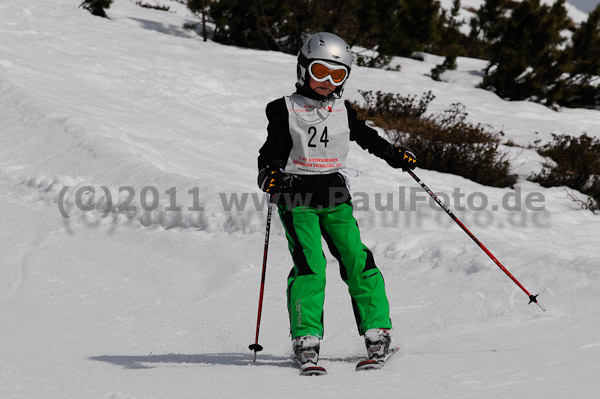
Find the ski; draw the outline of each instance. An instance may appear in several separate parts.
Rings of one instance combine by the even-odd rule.
[[[387,360],[394,354],[399,351],[400,347],[394,347],[389,349],[383,357],[375,359],[369,359],[361,361],[356,365],[356,371],[369,370],[374,370],[383,368]]]
[[[309,362],[301,366],[300,367],[300,375],[303,376],[315,376],[326,375],[327,373],[326,369],[320,366],[315,365]]]

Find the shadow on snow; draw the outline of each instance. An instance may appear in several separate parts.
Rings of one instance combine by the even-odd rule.
[[[215,353],[213,354],[169,354],[137,356],[117,355],[111,355],[93,356],[88,358],[89,360],[106,362],[129,369],[148,369],[156,367],[150,364],[168,363],[185,364],[210,364],[215,365],[246,366],[250,365],[263,366],[290,367],[294,367],[294,363],[289,357],[285,357],[262,354],[258,355],[256,363],[253,362],[254,354],[230,353]]]
[[[213,354],[168,354],[156,355],[152,354],[143,356],[121,355],[109,355],[93,356],[88,358],[89,360],[106,362],[129,369],[150,369],[158,366],[158,364],[172,363],[179,364],[204,364],[234,366],[247,366],[251,365],[258,366],[296,367],[296,363],[289,357],[277,356],[265,354],[258,354],[256,362],[253,362],[254,357],[254,353],[215,353]],[[360,356],[322,358],[321,360],[332,362],[355,362],[365,359]]]

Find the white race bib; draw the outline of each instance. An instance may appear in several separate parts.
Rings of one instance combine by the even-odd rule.
[[[310,99],[297,94],[284,98],[288,111],[290,133],[293,143],[285,169],[285,173],[300,174],[317,174],[332,173],[345,168],[347,155],[349,149],[350,133],[347,110],[343,101],[332,100],[325,102]]]

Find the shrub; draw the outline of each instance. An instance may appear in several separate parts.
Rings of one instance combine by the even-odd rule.
[[[427,106],[436,97],[430,92],[424,93],[421,97],[379,92],[361,91],[366,104],[362,106],[354,103],[360,118],[370,120],[385,130],[395,144],[401,144],[410,148],[415,152],[420,167],[437,171],[459,175],[485,185],[497,187],[512,187],[516,182],[517,176],[510,174],[510,166],[507,155],[498,152],[501,133],[495,133],[480,124],[475,125],[467,121],[467,114],[463,105],[459,103],[453,104],[441,114],[426,116]]]
[[[170,9],[170,7],[168,6],[164,6],[151,4],[149,3],[145,3],[141,1],[137,1],[136,4],[137,5],[141,7],[146,8],[153,9],[161,11],[167,11],[167,13]]]
[[[114,0],[83,0],[80,6],[86,9],[94,15],[106,18],[108,18],[104,10],[109,8],[113,1]]]
[[[422,116],[427,110],[428,105],[435,97],[431,91],[425,92],[417,102],[417,96],[402,96],[399,94],[376,92],[374,95],[372,91],[359,91],[366,103],[365,107],[356,104],[359,114],[365,119],[373,120],[379,126],[385,129],[392,129],[397,119],[413,117],[418,118]]]
[[[600,140],[584,134],[578,137],[567,135],[553,135],[553,141],[537,149],[540,155],[550,158],[553,162],[546,162],[539,174],[531,176],[530,180],[540,183],[543,187],[566,186],[588,195],[588,201],[582,205],[594,212],[600,209]]]

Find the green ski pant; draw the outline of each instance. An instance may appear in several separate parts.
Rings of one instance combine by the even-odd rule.
[[[325,240],[331,253],[339,262],[341,278],[348,286],[358,330],[361,335],[370,328],[392,328],[389,313],[389,304],[386,296],[384,280],[374,261],[371,251],[362,243],[358,226],[350,203],[344,203],[336,206],[322,209],[304,206],[290,207],[279,205],[278,211],[285,230],[294,265],[288,277],[287,295],[292,339],[300,336],[311,335],[322,338],[324,329],[323,324],[323,309],[325,294],[326,268],[326,259],[322,248],[321,235]]]

